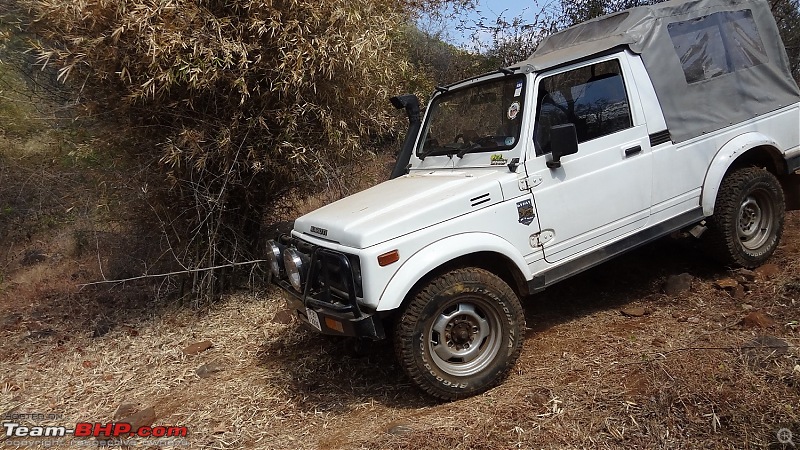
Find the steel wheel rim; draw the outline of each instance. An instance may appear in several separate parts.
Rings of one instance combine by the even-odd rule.
[[[427,343],[431,359],[438,368],[450,375],[463,377],[473,375],[483,370],[492,363],[500,351],[502,322],[500,312],[492,305],[480,298],[459,299],[440,308],[431,323],[427,335]]]
[[[774,226],[774,220],[773,207],[769,193],[766,190],[760,189],[751,193],[744,198],[740,206],[737,222],[737,235],[744,248],[751,250],[756,250],[762,247],[769,239],[772,234]]]

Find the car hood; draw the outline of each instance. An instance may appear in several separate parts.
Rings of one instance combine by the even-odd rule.
[[[493,170],[479,171],[434,171],[426,173],[414,173],[388,181],[320,208],[297,219],[294,226],[295,232],[335,242],[353,248],[366,248],[476,210],[490,206],[504,200],[499,180],[503,176],[507,177],[512,174]]]

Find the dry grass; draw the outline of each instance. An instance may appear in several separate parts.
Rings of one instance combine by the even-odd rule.
[[[367,356],[357,356],[348,340],[323,338],[284,321],[282,302],[276,292],[240,293],[199,312],[160,304],[149,298],[111,315],[111,332],[95,338],[85,318],[93,314],[76,293],[69,302],[44,293],[28,306],[7,297],[2,301],[0,355],[5,369],[0,379],[0,411],[64,413],[63,423],[110,420],[120,403],[155,406],[158,425],[188,425],[190,448],[465,448],[764,448],[775,445],[775,431],[784,426],[800,433],[800,364],[797,303],[800,299],[800,214],[792,213],[783,245],[774,259],[783,269],[773,280],[755,282],[744,299],[735,300],[712,286],[713,280],[729,275],[688,248],[677,248],[672,241],[661,242],[598,268],[527,301],[528,337],[517,368],[507,382],[482,396],[440,405],[411,387],[394,362],[388,344],[377,344]],[[666,275],[684,271],[697,276],[693,291],[676,299],[657,293]],[[740,326],[744,303],[769,314],[777,320],[773,327],[750,329]],[[762,334],[787,341],[788,349],[741,350]],[[215,347],[194,357],[182,354],[185,345],[208,339]],[[623,317],[617,309],[633,305],[646,306],[652,313],[640,318]],[[195,373],[199,366],[216,361],[223,370],[203,379]]]

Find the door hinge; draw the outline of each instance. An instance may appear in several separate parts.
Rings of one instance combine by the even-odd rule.
[[[545,230],[531,235],[529,239],[530,246],[533,248],[542,247],[554,238],[554,230]]]
[[[531,189],[539,185],[543,182],[543,178],[540,176],[535,176],[531,177],[524,178],[519,180],[519,189],[522,191],[526,191]]]

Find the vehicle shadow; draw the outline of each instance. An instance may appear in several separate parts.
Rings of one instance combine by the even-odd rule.
[[[298,327],[292,332],[261,345],[259,352],[259,364],[266,369],[282,373],[286,380],[285,387],[290,397],[299,407],[325,411],[345,411],[364,403],[376,402],[392,408],[419,408],[440,403],[413,387],[395,360],[393,347],[390,341],[375,342],[359,350],[356,339],[336,338],[322,336]],[[687,272],[700,279],[717,277],[726,270],[695,249],[670,239],[664,239],[585,272],[556,285],[546,291],[523,300],[530,335],[599,311],[618,308],[637,300],[667,299],[661,292],[661,286],[667,276]]]
[[[439,403],[413,387],[395,360],[393,347],[390,340],[366,343],[355,339],[320,335],[313,331],[298,326],[293,332],[264,343],[259,347],[258,364],[271,373],[279,373],[289,398],[298,408],[340,413],[348,411],[359,405],[375,402],[394,408],[419,408]]]
[[[669,238],[664,238],[627,253],[613,260],[588,270],[550,287],[546,291],[526,298],[523,303],[528,327],[534,332],[545,330],[555,325],[573,320],[599,311],[622,308],[634,301],[657,302],[674,301],[663,293],[664,284],[669,276],[687,273],[701,280],[718,279],[728,272],[726,268],[706,255],[699,247],[698,242],[691,239],[682,240]]]

